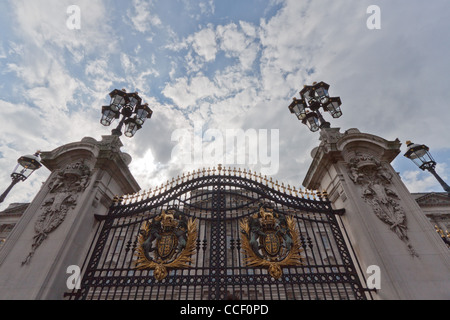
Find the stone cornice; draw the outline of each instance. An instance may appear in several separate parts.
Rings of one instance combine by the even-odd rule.
[[[401,144],[399,140],[389,141],[379,137],[370,134],[362,133],[357,129],[349,129],[344,133],[340,133],[338,128],[332,128],[328,129],[322,129],[320,133],[321,144],[311,152],[313,160],[303,182],[304,187],[312,189],[319,189],[318,181],[322,180],[319,177],[323,176],[324,172],[330,164],[340,161],[348,161],[354,154],[357,149],[359,152],[362,143],[369,154],[374,155],[381,161],[392,162],[400,152],[400,148]]]
[[[141,189],[129,170],[128,166],[131,162],[131,156],[119,150],[123,145],[118,136],[103,136],[101,142],[89,137],[84,137],[81,141],[67,144],[49,152],[41,152],[42,164],[52,171],[62,167],[64,163],[70,163],[84,158],[89,167],[94,170],[98,168],[103,170],[116,177],[117,181],[125,192],[133,193]]]
[[[427,193],[420,196],[415,199],[418,204],[422,207],[437,207],[441,206],[450,207],[450,198],[447,193],[437,193],[431,192],[433,193]]]

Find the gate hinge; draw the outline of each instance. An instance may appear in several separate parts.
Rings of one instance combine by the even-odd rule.
[[[107,216],[105,215],[94,214],[94,217],[97,221],[102,222],[100,221],[105,221],[107,218]]]
[[[337,215],[342,216],[345,214],[345,208],[343,208],[341,209],[333,210],[333,213]]]

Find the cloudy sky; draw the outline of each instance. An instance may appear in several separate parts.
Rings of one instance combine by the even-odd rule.
[[[331,85],[330,95],[341,97],[344,116],[336,120],[324,115],[342,132],[352,127],[392,140],[411,141],[428,144],[439,164],[437,168],[443,178],[450,182],[449,118],[450,26],[448,0],[379,0],[375,1],[355,0],[168,0],[162,1],[132,0],[5,0],[0,2],[0,192],[10,184],[10,174],[19,156],[40,150],[50,151],[63,144],[78,141],[87,136],[100,140],[102,135],[108,135],[113,127],[104,127],[99,123],[101,106],[109,103],[108,93],[116,88],[137,91],[154,111],[152,119],[131,139],[122,136],[123,148],[133,159],[130,169],[143,189],[151,188],[185,171],[218,164],[218,146],[227,146],[226,134],[240,131],[255,134],[264,153],[253,154],[250,147],[235,151],[234,159],[224,157],[222,163],[228,166],[248,168],[268,174],[291,185],[300,186],[311,161],[310,152],[319,142],[317,133],[312,133],[289,112],[287,107],[302,87],[315,81],[325,81]],[[421,171],[401,155],[392,163],[411,191],[442,191],[440,186],[430,174]],[[10,202],[30,202],[50,172],[43,167],[26,181],[16,186],[0,208],[4,209]],[[367,27],[368,7],[374,4],[381,9],[381,29],[372,30]],[[68,28],[75,12],[67,10],[73,4],[80,9],[80,28]],[[201,149],[186,145],[186,137],[196,137]],[[241,165],[237,158],[243,154],[248,154]]]

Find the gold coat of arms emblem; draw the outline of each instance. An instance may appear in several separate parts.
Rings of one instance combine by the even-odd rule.
[[[169,269],[177,269],[188,268],[191,263],[191,257],[195,252],[195,246],[197,238],[197,230],[196,219],[189,219],[175,208],[170,208],[167,210],[162,210],[162,213],[151,220],[145,222],[141,228],[138,238],[138,246],[136,250],[137,259],[135,262],[137,269],[149,269],[154,270],[154,277],[158,280],[162,280],[167,277]]]
[[[304,264],[304,259],[301,255],[302,249],[299,239],[299,235],[292,217],[274,213],[273,206],[269,203],[260,203],[259,212],[251,216],[240,221],[242,247],[246,256],[245,259],[246,266],[253,267],[267,267],[270,275],[276,279],[282,278],[282,267],[296,266]]]

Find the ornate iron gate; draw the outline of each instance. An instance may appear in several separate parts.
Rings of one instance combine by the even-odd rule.
[[[220,167],[218,169],[198,171],[181,177],[147,194],[138,194],[115,201],[101,225],[84,267],[80,289],[67,294],[72,299],[216,300],[227,299],[255,300],[324,299],[368,299],[370,295],[363,286],[352,258],[350,245],[342,230],[342,226],[325,195],[318,193],[305,193],[290,188],[251,172],[227,169]]]

